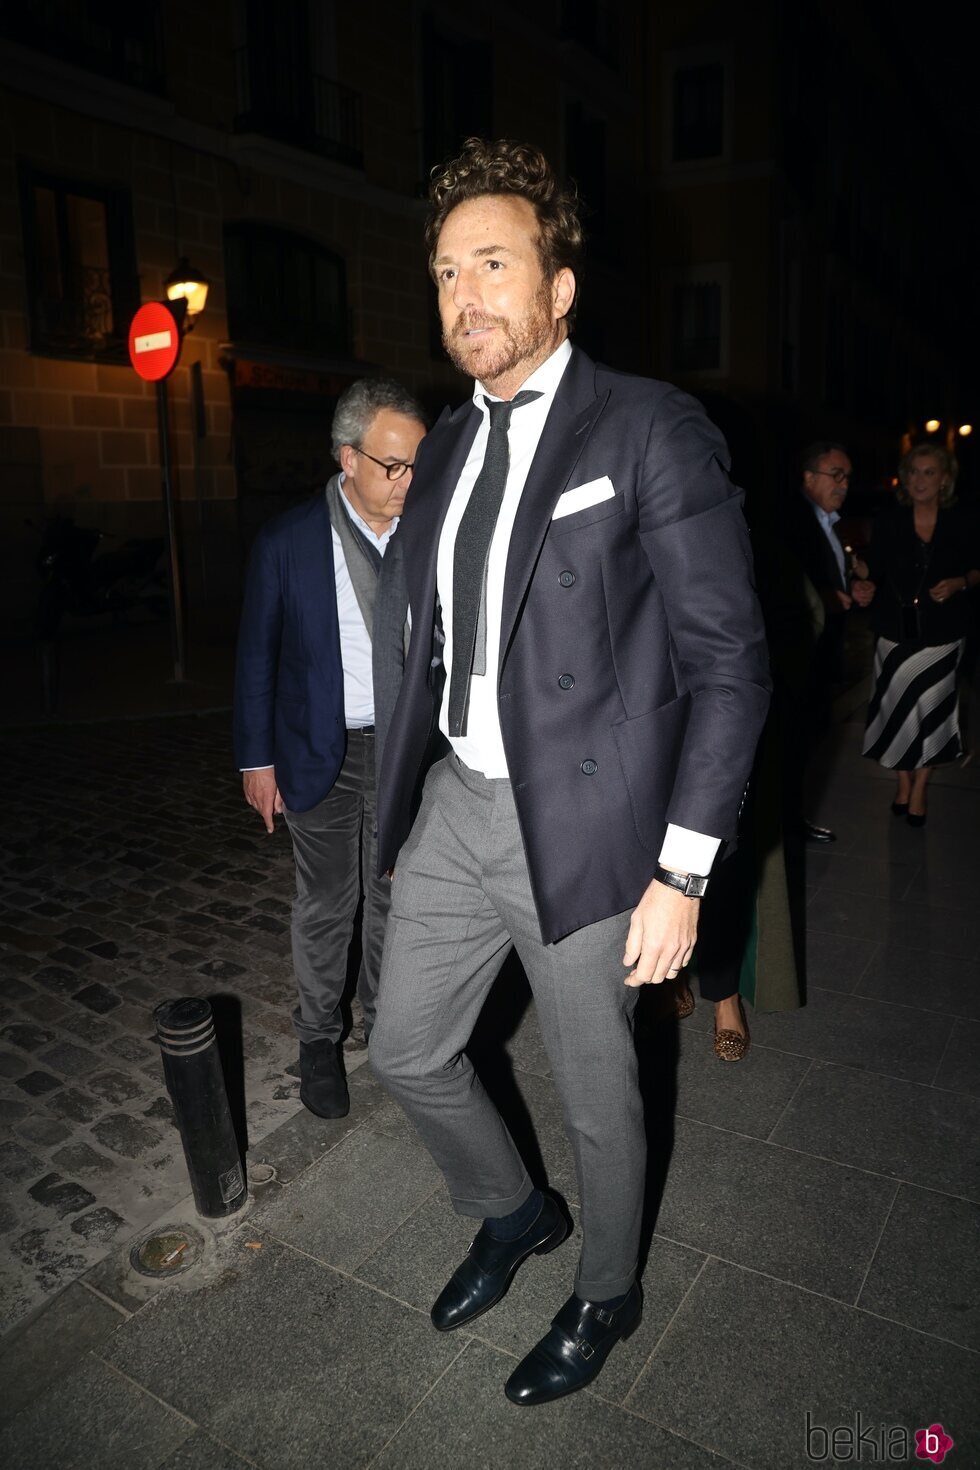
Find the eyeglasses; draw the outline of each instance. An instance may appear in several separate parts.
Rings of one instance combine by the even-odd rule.
[[[351,446],[355,452],[364,456],[385,470],[386,477],[390,481],[394,481],[400,478],[408,471],[414,469],[414,463],[398,462],[390,463],[377,458],[357,446]]]
[[[847,483],[851,477],[853,471],[845,471],[839,467],[832,470],[814,469],[811,473],[824,475],[828,476],[834,480],[835,484],[840,485]]]

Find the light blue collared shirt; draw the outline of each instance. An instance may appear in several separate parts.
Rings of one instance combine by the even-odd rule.
[[[807,496],[806,498],[810,504],[825,536],[832,549],[839,570],[842,589],[847,587],[847,573],[844,550],[833,529],[840,519],[840,515],[835,511],[828,512],[824,510]]]
[[[372,641],[362,615],[348,571],[340,537],[336,528],[331,527],[344,685],[344,702],[347,729],[357,729],[374,723],[374,698],[372,668]],[[343,490],[344,478],[341,474],[340,483],[342,503],[352,522],[382,556],[399,520],[395,517],[385,532],[379,537],[358,514]]]

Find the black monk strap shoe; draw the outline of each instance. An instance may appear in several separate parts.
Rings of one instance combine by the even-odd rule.
[[[322,1118],[339,1118],[347,1116],[350,1110],[350,1099],[339,1046],[333,1040],[323,1039],[314,1042],[300,1043],[300,1100],[309,1111]]]
[[[545,1194],[540,1214],[522,1235],[513,1240],[498,1240],[489,1235],[485,1224],[480,1228],[466,1256],[438,1297],[431,1310],[431,1320],[438,1331],[447,1331],[463,1326],[486,1312],[502,1298],[520,1264],[531,1254],[546,1254],[561,1244],[569,1232],[569,1224],[557,1203]]]
[[[553,1320],[550,1330],[515,1369],[505,1386],[506,1398],[519,1406],[534,1406],[547,1403],[582,1389],[597,1377],[614,1345],[631,1334],[641,1321],[642,1299],[639,1286],[634,1283],[620,1307],[612,1311],[584,1301],[573,1294]]]

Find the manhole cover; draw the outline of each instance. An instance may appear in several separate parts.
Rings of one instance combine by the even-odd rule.
[[[176,1225],[158,1230],[136,1242],[130,1250],[130,1264],[141,1274],[156,1278],[173,1276],[189,1268],[200,1256],[204,1242],[196,1232],[185,1226]]]

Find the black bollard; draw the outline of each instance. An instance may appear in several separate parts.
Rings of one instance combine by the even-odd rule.
[[[164,1002],[155,1008],[154,1015],[163,1061],[165,1079],[181,1137],[197,1210],[202,1217],[215,1218],[230,1215],[245,1204],[247,1197],[246,1184],[217,1049],[211,1006],[206,999],[186,997]]]

